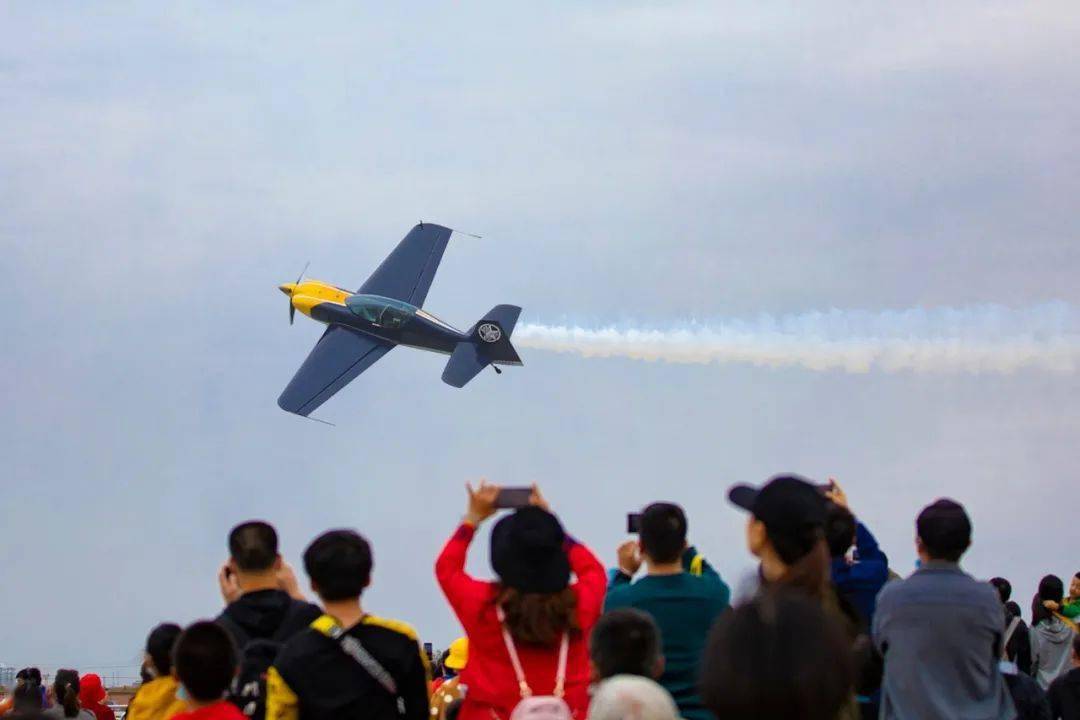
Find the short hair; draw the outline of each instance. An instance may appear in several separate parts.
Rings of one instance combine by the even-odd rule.
[[[171,674],[173,665],[172,654],[177,640],[182,632],[182,628],[174,623],[162,623],[153,628],[147,638],[145,650],[159,676],[165,676]]]
[[[240,524],[233,528],[229,535],[228,541],[230,554],[239,569],[245,572],[263,572],[272,568],[278,556],[278,536],[272,525],[262,521],[249,521]]]
[[[199,621],[189,626],[179,637],[174,648],[174,665],[180,682],[195,701],[206,702],[220,699],[229,687],[237,669],[237,653],[231,637],[222,627],[211,621]]]
[[[846,508],[834,502],[829,502],[827,510],[825,525],[825,534],[831,557],[836,558],[844,556],[854,542],[856,531],[856,520],[854,515]]]
[[[646,507],[642,513],[640,523],[639,536],[642,549],[656,563],[671,563],[679,560],[686,545],[687,529],[687,520],[683,509],[674,503],[657,502]]]
[[[1000,577],[995,577],[990,579],[989,583],[994,586],[998,593],[1000,599],[1003,604],[1008,603],[1011,597],[1012,589],[1011,583],[1007,579]]]
[[[634,608],[619,608],[603,614],[596,624],[589,639],[590,658],[601,680],[617,675],[635,675],[652,679],[658,668],[661,657],[659,629],[652,616],[645,612]]]
[[[797,718],[804,720],[834,720],[853,695],[854,671],[850,640],[838,617],[825,611],[820,601],[790,590],[779,589],[764,592],[751,601],[723,614],[715,623],[702,658],[700,690],[703,703],[718,718]]]
[[[972,524],[963,506],[955,501],[943,498],[936,501],[921,511],[916,522],[918,536],[931,559],[957,562],[971,544]]]
[[[303,557],[304,567],[318,594],[325,601],[335,601],[359,597],[369,583],[373,562],[371,547],[366,539],[353,530],[340,529],[328,531],[316,538],[305,551]]]

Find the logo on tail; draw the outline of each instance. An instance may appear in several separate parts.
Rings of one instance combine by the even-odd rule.
[[[481,340],[487,343],[494,343],[500,340],[502,336],[502,332],[498,326],[492,323],[481,323],[477,329],[477,332]]]

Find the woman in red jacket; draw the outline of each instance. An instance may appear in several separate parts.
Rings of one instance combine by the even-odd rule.
[[[589,661],[587,639],[601,613],[606,586],[605,569],[593,553],[567,535],[534,485],[530,506],[518,510],[498,521],[491,534],[491,564],[498,582],[480,581],[465,572],[466,554],[479,524],[494,514],[499,487],[482,482],[477,490],[468,485],[468,513],[444,548],[436,564],[436,578],[469,638],[469,662],[459,677],[468,690],[458,720],[507,720],[523,695],[503,634],[502,615],[513,641],[528,688],[534,696],[556,695],[556,678],[564,635],[568,637],[564,699],[577,720],[585,720],[588,706]],[[570,583],[571,571],[577,582]]]

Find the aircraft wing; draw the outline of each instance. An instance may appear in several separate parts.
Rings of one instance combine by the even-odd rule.
[[[339,325],[332,325],[327,329],[278,399],[279,408],[303,416],[308,415],[392,349],[394,345]]]
[[[359,289],[357,293],[378,295],[407,302],[418,307],[422,306],[442,258],[452,231],[448,228],[430,223],[422,223],[413,228]]]

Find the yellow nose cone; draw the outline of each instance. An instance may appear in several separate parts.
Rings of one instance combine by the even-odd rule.
[[[285,294],[291,297],[298,286],[294,283],[287,283],[279,286],[279,290]]]

